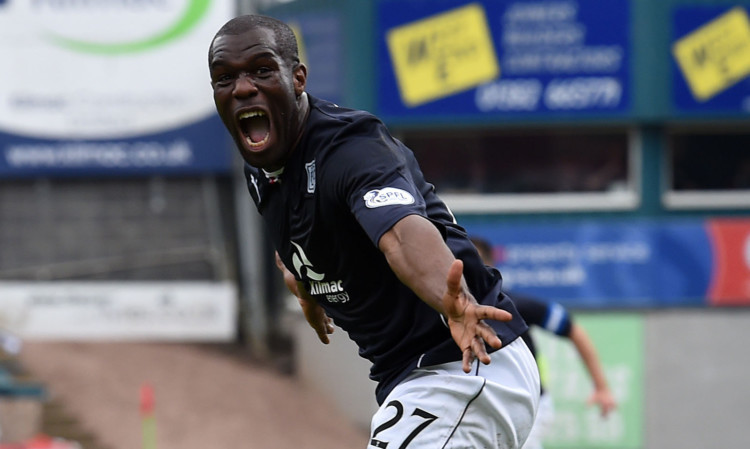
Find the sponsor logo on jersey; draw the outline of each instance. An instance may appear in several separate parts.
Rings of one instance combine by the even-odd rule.
[[[393,205],[406,205],[415,203],[414,197],[408,192],[401,189],[390,187],[386,187],[381,189],[372,190],[366,193],[363,198],[365,202],[366,207],[371,208]]]
[[[324,281],[323,282],[317,281],[311,281],[311,288],[309,293],[314,294],[334,293],[343,291],[342,281]]]
[[[310,262],[301,246],[294,242],[291,242],[294,246],[296,250],[292,257],[292,262],[295,270],[301,279],[307,279],[319,281],[324,280],[325,274],[318,273],[314,271],[312,263]]]
[[[343,288],[341,280],[336,281],[310,281],[310,289],[309,293],[312,295],[325,295],[326,300],[331,303],[344,303],[349,301],[349,295]]]
[[[319,273],[313,269],[314,267],[307,257],[301,246],[294,242],[291,242],[295,248],[295,252],[292,257],[293,265],[300,279],[304,279],[309,281],[309,294],[319,296],[325,295],[325,300],[330,303],[347,303],[350,299],[348,293],[343,289],[343,280],[331,281],[324,280],[326,273]]]
[[[307,179],[307,192],[311,194],[315,192],[316,184],[316,179],[315,160],[305,164],[306,169],[308,178]]]

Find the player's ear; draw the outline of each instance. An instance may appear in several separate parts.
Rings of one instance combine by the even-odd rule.
[[[304,64],[300,62],[296,66],[293,71],[293,79],[295,92],[296,96],[300,96],[304,92],[306,85],[307,68]]]

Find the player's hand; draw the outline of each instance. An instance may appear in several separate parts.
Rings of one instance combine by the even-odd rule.
[[[506,311],[495,307],[480,305],[462,284],[463,262],[457,258],[451,265],[446,280],[447,289],[442,300],[443,305],[453,339],[462,351],[463,355],[463,371],[469,374],[474,358],[478,358],[484,364],[490,364],[490,358],[486,350],[485,343],[496,349],[501,347],[502,343],[493,329],[482,320],[489,319],[500,321],[508,321],[512,319],[512,315]]]
[[[320,341],[325,344],[329,344],[330,341],[328,335],[334,332],[333,320],[327,316],[323,308],[312,298],[306,299],[298,296],[297,298],[302,309],[305,317],[310,326],[314,329]]]
[[[278,252],[275,252],[275,262],[277,267],[282,273],[285,284],[291,293],[297,298],[306,319],[309,324],[315,331],[320,341],[325,344],[329,344],[330,341],[328,335],[334,333],[334,328],[332,320],[327,316],[323,308],[311,297],[307,293],[297,282],[294,276],[286,267],[280,258]]]
[[[617,405],[613,395],[608,389],[603,390],[598,390],[593,393],[589,398],[587,402],[590,405],[598,405],[600,409],[602,417],[606,417],[611,411],[615,409]]]

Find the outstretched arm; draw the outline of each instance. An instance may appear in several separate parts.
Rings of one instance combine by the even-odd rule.
[[[487,365],[491,361],[485,347],[485,342],[495,348],[499,348],[502,344],[495,331],[482,320],[489,319],[508,322],[512,317],[510,313],[495,307],[479,305],[467,287],[463,274],[463,263],[455,258],[435,226],[425,218],[418,215],[409,215],[398,222],[380,238],[379,246],[385,255],[389,264],[399,279],[410,288],[425,302],[447,318],[452,337],[463,353],[463,370],[468,373],[471,369],[471,363],[475,357]]]
[[[333,333],[334,329],[332,321],[325,313],[323,309],[312,296],[310,296],[301,283],[297,282],[294,276],[286,267],[281,260],[277,252],[275,252],[275,262],[277,267],[282,273],[284,282],[291,293],[295,295],[303,311],[303,313],[308,323],[315,331],[320,341],[327,345],[330,341],[328,335]]]
[[[602,416],[606,417],[616,406],[616,402],[610,390],[605,376],[596,350],[591,340],[585,330],[580,326],[574,323],[571,328],[570,338],[574,344],[587,369],[588,372],[594,384],[594,391],[587,402],[590,404],[597,404],[600,408]]]

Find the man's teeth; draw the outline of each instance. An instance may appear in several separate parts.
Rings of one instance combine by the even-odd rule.
[[[248,135],[245,139],[247,144],[252,147],[258,147],[262,146],[267,142],[268,138],[268,136],[265,137],[262,141],[258,142],[253,142],[249,136]]]
[[[254,117],[259,117],[267,115],[262,111],[256,110],[253,111],[250,111],[240,114],[239,119],[241,120]]]
[[[265,112],[258,110],[254,110],[241,113],[238,117],[240,121],[256,117],[264,117],[266,116]],[[251,147],[260,147],[267,143],[268,139],[268,133],[261,141],[254,142],[249,135],[246,135],[245,138],[246,143]]]

